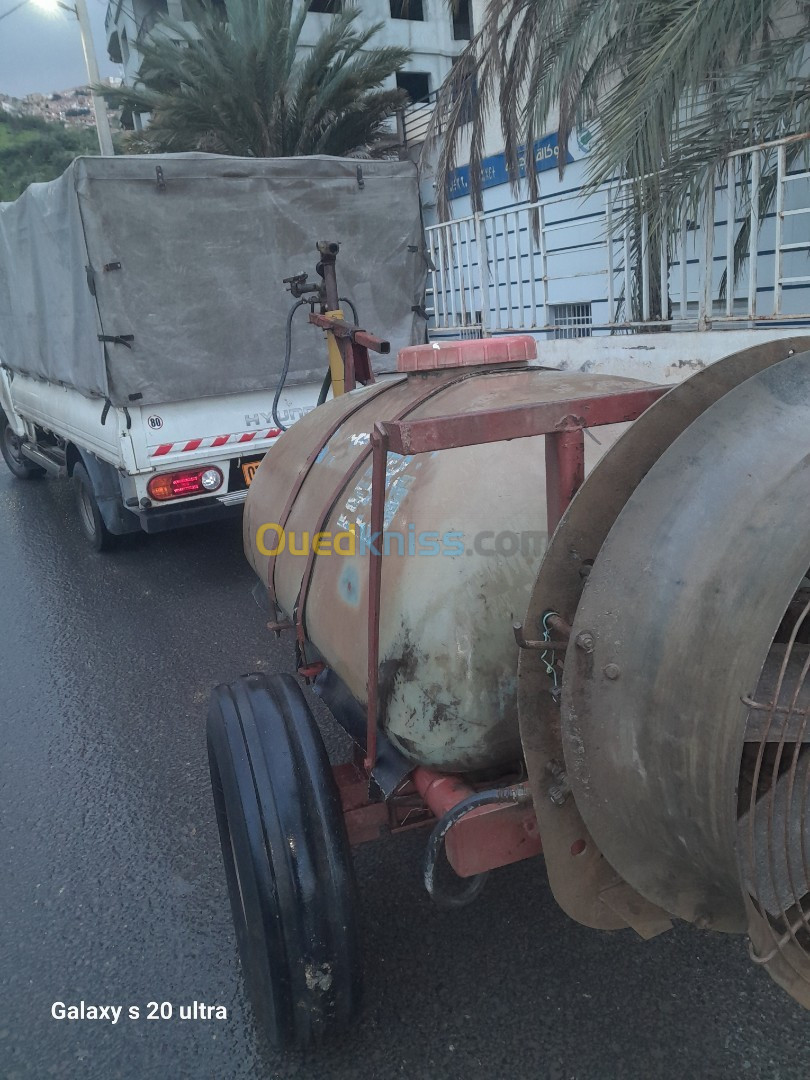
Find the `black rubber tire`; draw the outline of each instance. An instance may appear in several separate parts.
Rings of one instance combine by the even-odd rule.
[[[245,979],[260,1028],[274,1046],[304,1048],[348,1027],[358,1013],[362,991],[362,961],[357,923],[353,866],[339,796],[322,738],[298,683],[292,675],[248,675],[213,690],[208,717],[208,749],[213,795],[237,941]]]
[[[78,463],[74,466],[72,477],[80,526],[87,540],[96,552],[105,552],[114,548],[118,538],[107,529],[100,511],[91,479],[83,464]]]
[[[15,434],[5,415],[0,411],[0,452],[8,468],[16,478],[24,480],[42,477],[46,474],[43,469],[23,457],[19,450],[20,439]]]

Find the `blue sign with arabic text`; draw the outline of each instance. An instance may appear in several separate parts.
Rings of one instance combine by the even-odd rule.
[[[535,142],[533,149],[534,168],[536,172],[546,171],[557,167],[559,152],[557,134],[553,133]],[[510,179],[506,164],[505,154],[501,153],[481,160],[481,187],[485,189],[507,183]],[[470,194],[470,170],[468,165],[453,170],[448,181],[448,197],[453,200]],[[525,148],[521,147],[519,151],[520,177],[526,176],[525,161]],[[571,154],[566,149],[566,165],[574,160]]]

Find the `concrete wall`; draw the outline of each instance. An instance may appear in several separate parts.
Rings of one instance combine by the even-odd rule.
[[[648,333],[538,342],[538,363],[559,370],[583,371],[639,378],[662,384],[677,383],[695,372],[728,355],[760,343],[803,334],[800,327],[779,329],[736,330],[709,332]],[[810,328],[807,328],[807,347],[810,352]]]

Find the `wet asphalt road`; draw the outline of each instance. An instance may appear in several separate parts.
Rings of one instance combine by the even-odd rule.
[[[264,620],[248,594],[252,583],[234,524],[139,541],[108,557],[84,549],[67,487],[53,482],[18,483],[0,466],[0,1075],[3,1080],[88,1077],[97,1080],[398,1077],[457,1078],[525,1077],[588,1080],[706,1077],[810,1077],[810,1020],[747,960],[744,942],[682,927],[645,945],[628,932],[604,936],[572,924],[554,905],[539,861],[499,871],[476,906],[450,914],[433,909],[419,886],[418,864],[422,838],[416,835],[363,848],[356,857],[367,953],[367,1002],[359,1029],[318,1052],[282,1058],[259,1049],[242,990],[208,786],[203,724],[209,688],[249,670],[288,670],[291,656],[263,628]],[[136,1020],[68,1022],[50,1018],[53,1001],[140,1006],[153,1002],[224,1004],[226,1021]],[[330,750],[339,757],[342,741],[331,734]]]

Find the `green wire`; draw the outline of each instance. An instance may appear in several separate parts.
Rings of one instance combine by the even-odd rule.
[[[555,688],[558,686],[558,677],[556,668],[547,658],[549,654],[548,649],[541,654],[540,659],[545,665],[547,674],[553,679],[553,684]],[[542,621],[543,635],[543,640],[547,642],[551,641],[551,632],[546,621],[551,617],[560,615],[555,611],[547,611],[543,617]]]

